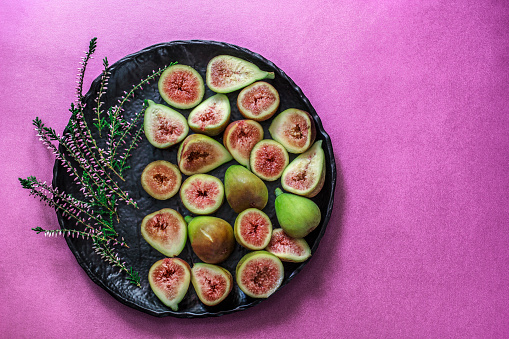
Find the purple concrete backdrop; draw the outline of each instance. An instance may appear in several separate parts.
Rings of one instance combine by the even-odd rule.
[[[0,3],[0,123],[2,173],[0,180],[2,226],[0,230],[0,332],[2,337],[87,338],[123,337],[179,337],[202,338],[229,336],[252,338],[303,337],[386,338],[404,337],[443,338],[509,338],[509,172],[509,3],[502,1],[324,1],[256,1],[243,5],[234,1],[146,1],[134,6],[125,1],[37,1],[19,0]],[[294,280],[266,302],[248,310],[218,318],[200,319],[155,318],[120,304],[92,282],[76,262],[63,239],[37,236],[30,227],[58,228],[54,212],[31,197],[20,186],[16,178],[32,175],[51,181],[53,158],[35,137],[30,121],[37,116],[60,132],[69,118],[67,110],[72,101],[77,64],[92,36],[97,36],[99,45],[85,85],[99,74],[104,55],[112,62],[155,43],[175,40],[206,39],[233,43],[258,52],[278,65],[299,85],[315,107],[333,141],[339,172],[335,207],[326,234],[314,258]]]

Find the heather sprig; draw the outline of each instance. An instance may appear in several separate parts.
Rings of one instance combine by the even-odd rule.
[[[120,98],[115,106],[106,108],[108,83],[111,75],[111,70],[107,58],[102,59],[104,68],[102,72],[92,111],[91,124],[87,120],[85,114],[87,99],[83,94],[83,85],[86,68],[97,46],[97,38],[92,38],[88,50],[82,59],[78,71],[76,93],[76,101],[71,104],[69,121],[63,135],[59,135],[55,130],[44,125],[41,119],[36,117],[33,122],[37,135],[45,146],[52,152],[79,189],[76,197],[60,190],[32,176],[19,180],[23,188],[28,189],[32,195],[76,223],[76,229],[71,228],[50,230],[41,227],[31,228],[38,234],[42,233],[47,236],[79,237],[92,240],[94,251],[110,264],[127,274],[127,281],[141,287],[139,274],[123,261],[113,247],[116,246],[129,247],[115,229],[115,225],[120,222],[116,207],[120,201],[137,209],[137,204],[119,185],[117,180],[125,180],[123,174],[130,167],[127,161],[142,138],[143,128],[142,118],[147,107],[145,101],[141,110],[128,121],[124,116],[124,106],[140,91],[172,64],[153,72],[141,80]],[[93,135],[100,137],[103,142],[99,143]]]
[[[109,118],[109,134],[106,142],[108,150],[107,151],[108,156],[107,158],[109,165],[112,170],[118,170],[122,171],[123,167],[119,168],[118,165],[119,161],[117,157],[119,149],[122,145],[126,144],[126,138],[133,133],[132,132],[143,113],[146,108],[146,104],[144,102],[143,112],[139,112],[132,120],[131,122],[127,122],[121,118],[123,110],[123,106],[133,98],[137,90],[143,90],[143,86],[148,85],[152,81],[161,75],[162,72],[172,65],[176,64],[176,61],[166,66],[155,71],[135,85],[132,88],[129,92],[125,91],[123,96],[118,100],[118,104],[113,107],[108,111]],[[129,151],[133,148],[129,146],[123,150],[125,151]],[[137,135],[132,139],[137,141]],[[121,162],[125,162],[125,160],[119,160]],[[122,155],[118,157],[122,159]],[[138,133],[141,131],[138,128]],[[120,175],[122,179],[124,178]]]
[[[67,236],[65,237],[88,239],[90,238],[95,239],[109,245],[110,243],[114,245],[119,245],[125,247],[129,247],[124,240],[119,240],[104,236],[101,232],[96,230],[92,228],[88,228],[84,231],[77,230],[73,229],[64,229],[48,230],[41,227],[31,228],[38,234],[43,233],[46,237]]]
[[[102,207],[107,209],[113,213],[115,210],[115,206],[106,201],[99,199],[97,193],[95,186],[109,189],[109,194],[113,194],[113,188],[104,178],[104,173],[95,170],[97,165],[92,161],[93,157],[87,156],[87,152],[77,145],[78,141],[70,135],[67,135],[67,138],[63,138],[50,127],[46,127],[37,116],[33,121],[37,135],[46,147],[52,151],[55,156],[61,163],[66,170],[73,179],[77,185],[81,186],[80,190],[88,199],[97,201],[102,203]],[[66,149],[66,153],[62,152],[52,141],[56,141]],[[75,130],[80,127],[71,124],[71,128]],[[74,160],[74,164],[68,157],[68,154]],[[123,191],[119,191],[123,196],[127,196]],[[87,179],[92,177],[92,182]]]
[[[135,284],[136,286],[141,287],[141,280],[139,274],[132,267],[128,267],[127,263],[120,259],[119,255],[110,248],[108,244],[98,238],[93,238],[93,249],[102,259],[106,261],[111,265],[120,269],[120,272],[124,272],[127,276],[127,280],[131,283]]]
[[[33,176],[24,179],[18,178],[23,188],[30,190],[30,195],[34,196],[47,205],[61,212],[63,216],[73,219],[79,224],[83,225],[88,229],[95,231],[99,230],[108,237],[115,237],[118,235],[113,226],[112,221],[104,218],[104,214],[99,210],[94,209],[92,204],[79,200],[71,195],[60,191],[52,187],[45,182],[42,182]]]
[[[90,186],[86,186],[91,194],[95,187],[98,187],[105,190],[108,196],[117,196],[123,201],[129,205],[136,207],[136,203],[128,197],[128,193],[124,191],[119,187],[117,182],[112,178],[108,170],[104,165],[105,162],[102,149],[98,147],[96,142],[89,130],[83,115],[82,110],[71,104],[71,116],[67,130],[66,138],[62,144],[73,155],[83,171],[91,178],[91,183],[95,186]]]
[[[97,38],[95,37],[93,38],[92,38],[89,44],[89,48],[85,55],[80,63],[81,66],[78,69],[78,77],[76,91],[77,101],[81,103],[83,96],[82,91],[83,93],[83,85],[84,77],[89,60],[92,58],[92,54],[96,52],[95,51],[97,46]]]
[[[133,150],[135,149],[142,138],[143,128],[143,123],[139,128],[137,128],[129,143],[126,142],[126,139],[121,139],[118,143],[122,142],[124,145],[127,144],[122,153],[123,154],[118,156],[118,159],[114,158],[111,159],[111,165],[112,169],[117,171],[121,173],[131,167],[126,164],[127,159],[131,156]],[[142,119],[147,108],[148,107],[146,101],[145,101],[142,109],[135,117],[129,125],[125,127],[126,130],[130,130],[134,129],[137,125],[138,121]]]
[[[109,63],[106,57],[103,60],[104,69],[101,76],[100,86],[97,97],[95,100],[97,104],[93,109],[96,114],[94,118],[94,125],[98,131],[99,137],[101,137],[102,130],[105,128],[107,124],[105,119],[102,115],[103,111],[101,106],[105,103],[101,101],[107,89],[109,78],[111,74],[109,70]]]

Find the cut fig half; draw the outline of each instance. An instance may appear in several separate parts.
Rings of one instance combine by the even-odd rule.
[[[207,86],[213,91],[217,93],[229,93],[240,89],[258,80],[267,79],[274,79],[274,72],[261,71],[260,68],[254,64],[245,60],[229,55],[219,55],[210,60],[207,66],[206,77]]]
[[[182,141],[187,135],[189,131],[187,120],[182,114],[164,105],[157,104],[151,100],[147,100],[149,105],[146,109],[144,115],[144,131],[148,141],[155,147],[165,149]]]
[[[165,258],[154,263],[149,270],[148,278],[150,286],[155,295],[160,299],[163,304],[169,307],[174,311],[178,311],[178,305],[184,298],[188,290],[191,279],[191,269],[188,263],[179,258]]]
[[[226,127],[229,121],[231,111],[229,99],[225,94],[217,94],[205,100],[191,111],[188,117],[188,122],[190,129],[197,133],[202,133],[211,136],[215,136],[221,133]]]
[[[300,263],[306,261],[311,255],[311,251],[309,246],[305,239],[301,238],[299,239],[291,237],[285,233],[282,228],[278,228],[273,230],[271,238],[266,250],[271,253],[275,255],[283,261]]]
[[[296,157],[285,169],[281,177],[281,183],[284,190],[296,194],[307,197],[313,197],[317,195],[324,186],[326,166],[325,165],[325,155],[322,146],[322,140],[320,140],[315,142],[309,150]]]
[[[289,163],[289,157],[286,150],[279,142],[268,139],[264,139],[256,144],[252,150],[250,156],[250,167],[253,173],[262,179],[268,181],[274,181],[281,177],[284,170]]]
[[[264,212],[254,208],[243,210],[237,217],[234,226],[234,234],[238,243],[244,247],[251,250],[262,250],[268,245],[271,238],[272,230],[272,224],[270,218]]]
[[[196,174],[187,178],[182,185],[180,192],[181,201],[184,205],[191,213],[199,215],[205,215],[213,213],[219,209],[223,202],[224,198],[224,187],[220,179],[208,174]]]
[[[159,92],[161,96],[169,105],[179,109],[187,109],[192,108],[199,104],[202,100],[205,92],[205,88],[202,76],[190,66],[177,64],[167,68],[161,75],[158,84]]]
[[[247,119],[245,120],[238,120],[233,122],[228,125],[223,135],[223,143],[236,161],[240,163],[240,164],[249,168],[249,161],[251,150],[257,143],[263,139],[264,133],[262,126],[257,121]]]
[[[277,115],[273,120],[269,128],[269,132],[274,140],[278,141],[286,148],[288,152],[297,154],[305,152],[314,142],[316,135],[316,130],[314,122],[311,116],[308,112],[294,108],[289,108]]]
[[[182,179],[181,174],[177,166],[167,161],[161,160],[157,160],[147,165],[143,171],[141,177],[141,182],[142,186],[147,193],[154,198],[160,200],[167,200],[174,196],[178,191],[181,185],[181,181]]]
[[[152,213],[144,217],[141,224],[141,234],[148,244],[161,253],[169,257],[173,257],[178,255],[181,253],[185,246],[187,238],[187,225],[180,213],[175,210],[169,208],[165,208]]]
[[[284,268],[281,260],[274,255],[266,251],[262,250],[263,251],[255,251],[247,254],[238,262],[236,270],[236,280],[239,287],[247,296],[254,298],[267,298],[271,295],[281,286],[284,276]]]
[[[231,155],[223,145],[211,137],[201,134],[192,134],[187,137],[180,145],[177,155],[179,169],[186,175],[190,175],[208,172],[233,159]]]
[[[233,278],[231,273],[223,267],[217,265],[204,263],[195,263],[191,271],[191,281],[199,299],[204,304],[208,306],[214,306],[220,303],[228,296],[232,289],[233,285]]]
[[[258,121],[263,121],[267,120],[273,116],[279,107],[280,99],[278,92],[271,84],[263,81],[258,81],[248,86],[241,90],[237,98],[237,105],[241,114],[246,118]]]

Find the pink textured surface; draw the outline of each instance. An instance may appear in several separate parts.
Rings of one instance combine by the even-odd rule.
[[[373,338],[417,337],[434,338],[456,337],[509,338],[509,174],[509,3],[502,1],[315,1],[255,1],[241,5],[233,1],[149,1],[129,6],[126,1],[3,1],[0,7],[0,123],[2,172],[0,183],[2,226],[0,230],[0,332],[2,337],[93,338],[118,337],[178,337],[205,338],[226,336],[250,338],[316,337]],[[22,189],[16,178],[32,175],[51,181],[54,158],[35,137],[30,121],[37,116],[60,132],[69,118],[67,109],[72,101],[77,63],[92,36],[98,36],[96,59],[90,66],[85,88],[99,73],[104,55],[112,62],[152,44],[174,40],[201,39],[231,42],[261,54],[279,66],[301,87],[321,117],[326,131],[331,135],[339,171],[335,210],[316,256],[295,279],[267,301],[251,309],[219,318],[195,319],[155,318],[124,306],[92,282],[76,262],[63,239],[37,236],[30,227],[58,228],[56,214]]]

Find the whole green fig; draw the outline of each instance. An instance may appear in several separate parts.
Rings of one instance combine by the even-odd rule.
[[[225,195],[228,202],[232,209],[237,213],[239,213],[249,208],[256,208],[261,210],[266,206],[268,199],[268,191],[264,182],[249,170],[240,165],[232,165],[226,170],[224,181]]]
[[[191,246],[196,255],[205,263],[216,264],[221,262],[227,259],[233,251],[235,246],[235,240],[232,226],[226,221],[217,217],[207,216],[198,216],[196,217],[186,216],[185,219],[188,224],[188,234]]]
[[[319,225],[321,218],[321,213],[319,207],[310,199],[290,193],[283,193],[282,189],[276,188],[275,210],[278,221],[281,227],[289,236],[296,238],[302,238],[306,236]]]

